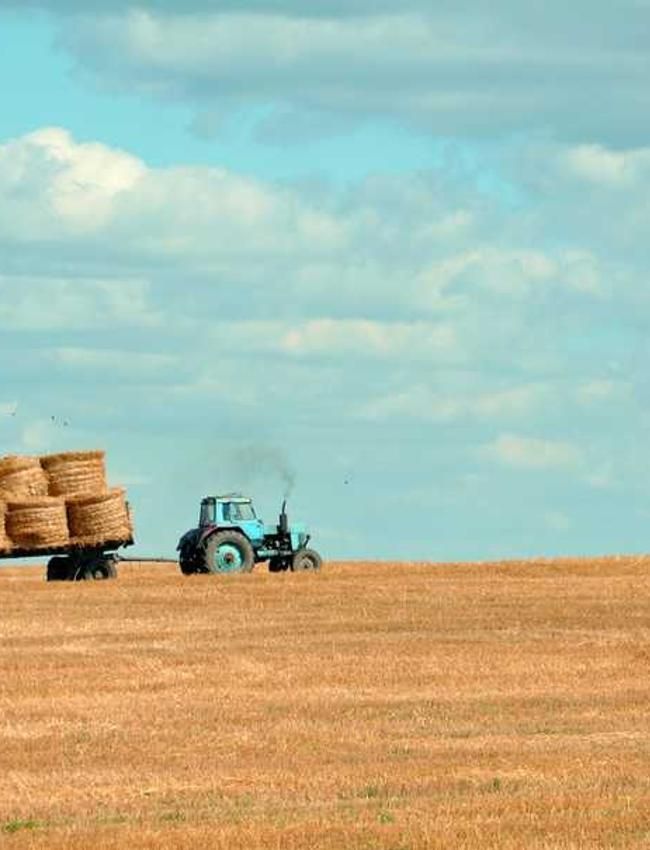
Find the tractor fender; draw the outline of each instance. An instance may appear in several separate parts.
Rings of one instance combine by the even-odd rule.
[[[207,542],[210,536],[211,536],[219,530],[216,525],[213,525],[199,530],[195,544],[197,548],[203,547]]]
[[[196,541],[197,548],[207,545],[209,538],[213,536],[215,533],[223,531],[232,531],[241,534],[248,539],[248,536],[240,526],[233,524],[225,524],[221,523],[218,525],[210,526],[202,529]]]
[[[197,533],[197,529],[191,529],[181,536],[179,540],[177,545],[176,550],[179,551],[188,546],[194,546],[196,543]]]

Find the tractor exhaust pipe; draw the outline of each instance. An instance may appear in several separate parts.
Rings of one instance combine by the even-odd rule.
[[[283,535],[288,535],[289,529],[288,518],[286,512],[286,498],[282,504],[282,508],[279,517],[279,525],[278,523],[279,532]]]

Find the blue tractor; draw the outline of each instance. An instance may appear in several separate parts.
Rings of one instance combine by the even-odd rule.
[[[189,530],[180,539],[178,545],[180,568],[183,574],[251,572],[256,563],[268,562],[270,572],[317,570],[321,568],[322,560],[319,554],[308,546],[310,536],[301,524],[289,525],[284,501],[277,525],[269,526],[257,517],[251,500],[239,494],[228,494],[221,496],[208,496],[201,501],[198,527]]]

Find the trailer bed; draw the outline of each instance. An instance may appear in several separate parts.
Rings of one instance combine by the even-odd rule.
[[[59,547],[33,547],[25,548],[13,547],[9,549],[0,549],[0,559],[11,559],[35,557],[74,556],[88,551],[109,552],[133,545],[134,541],[133,537],[119,539],[109,539],[98,542],[94,539],[92,543],[80,541]]]

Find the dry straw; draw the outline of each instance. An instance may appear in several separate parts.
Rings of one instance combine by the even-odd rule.
[[[49,481],[49,495],[54,496],[62,496],[66,497],[93,494],[105,493],[107,489],[105,467],[105,452],[99,451],[68,452],[43,456],[40,461]]]
[[[18,456],[5,456],[0,459],[0,497],[9,500],[44,496],[48,496],[48,479],[42,468],[38,458]]]
[[[129,540],[132,536],[132,526],[124,491],[117,487],[103,494],[75,497],[67,500],[68,521],[72,544],[98,545],[107,541],[116,541]]]
[[[0,553],[7,552],[11,549],[11,541],[7,535],[6,530],[6,506],[5,502],[0,501]]]
[[[7,502],[6,527],[6,532],[15,547],[28,549],[35,548],[48,548],[66,546],[69,542],[65,502],[63,499],[46,497],[11,501]]]

